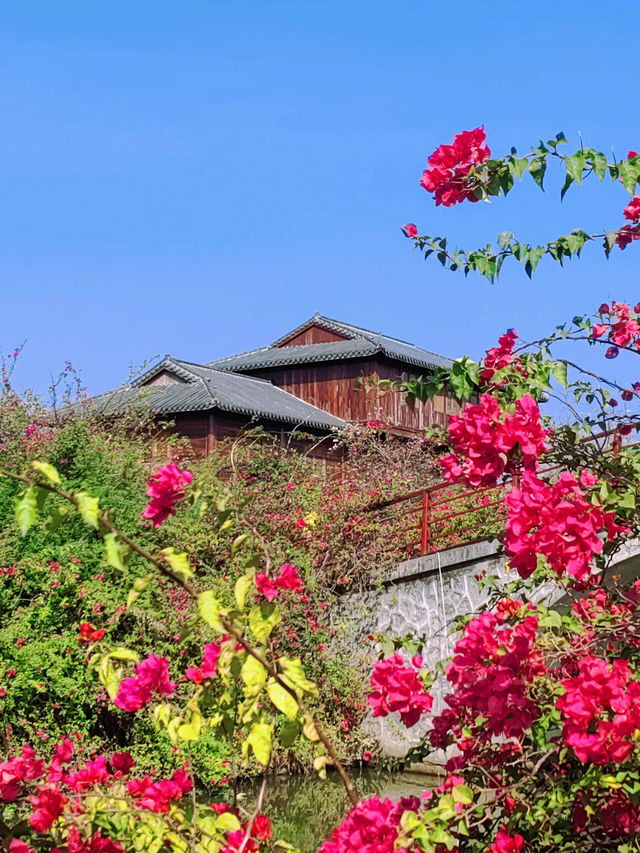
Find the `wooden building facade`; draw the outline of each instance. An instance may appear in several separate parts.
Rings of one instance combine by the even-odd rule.
[[[422,434],[430,425],[446,425],[450,414],[460,411],[456,402],[444,393],[430,402],[409,407],[401,391],[379,388],[378,381],[427,375],[435,369],[452,365],[451,360],[406,342],[317,315],[269,346],[201,365],[167,357],[134,382],[95,399],[94,403],[103,412],[115,413],[135,403],[147,405],[161,417],[171,419],[180,433],[188,437],[197,454],[211,454],[218,443],[257,425],[291,443],[291,432],[306,432],[309,437],[303,449],[330,462],[340,461],[330,437],[348,424],[365,424],[371,420],[382,422],[389,433],[408,436]]]

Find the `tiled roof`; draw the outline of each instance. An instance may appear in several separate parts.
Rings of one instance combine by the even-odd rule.
[[[94,410],[104,414],[118,414],[133,405],[142,405],[162,414],[170,415],[198,411],[218,410],[284,422],[302,429],[306,426],[324,429],[332,429],[344,426],[344,421],[261,379],[221,371],[207,366],[194,364],[167,356],[134,382],[92,399]],[[166,385],[151,385],[145,384],[164,371],[173,374],[182,380]]]
[[[224,371],[238,372],[248,370],[293,364],[351,359],[381,354],[408,364],[429,369],[450,367],[454,363],[451,359],[426,350],[408,342],[338,321],[318,314],[269,346],[210,362],[208,366]],[[345,336],[345,340],[324,343],[278,346],[283,341],[302,331],[312,323]]]

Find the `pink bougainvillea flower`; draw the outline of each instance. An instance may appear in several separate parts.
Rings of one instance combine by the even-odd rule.
[[[172,463],[159,469],[149,480],[146,495],[152,499],[141,513],[141,517],[150,519],[155,527],[159,527],[170,515],[175,514],[175,503],[184,498],[184,486],[192,482],[193,476],[191,472],[181,470],[176,464]]]
[[[37,795],[30,795],[29,800],[34,807],[34,811],[28,820],[30,825],[34,831],[39,833],[46,832],[51,828],[53,824],[61,814],[69,799],[56,788],[50,787],[40,787]]]
[[[624,214],[625,218],[629,220],[634,222],[640,219],[640,196],[634,196],[628,205],[624,209]]]
[[[417,797],[404,798],[397,802],[387,799],[381,800],[378,795],[361,802],[351,810],[340,826],[334,829],[330,837],[318,848],[318,853],[383,853],[393,853],[396,849],[395,843],[399,836],[402,815],[408,811],[417,811],[421,805]]]
[[[139,710],[148,704],[154,693],[166,695],[172,695],[176,685],[169,680],[169,665],[166,658],[158,658],[153,652],[148,658],[138,663],[135,668],[134,675],[123,679],[119,687],[114,703],[123,710],[131,712]]]
[[[34,849],[25,842],[20,839],[13,839],[9,845],[9,849],[10,853],[35,853]]]
[[[259,593],[265,597],[269,602],[274,600],[278,594],[278,590],[274,581],[263,572],[256,573],[255,579],[256,587]]]
[[[525,839],[519,834],[510,835],[505,827],[500,827],[497,834],[496,839],[492,845],[488,848],[487,853],[520,853],[524,847]]]
[[[483,127],[478,127],[473,130],[465,131],[454,136],[453,143],[439,146],[428,159],[428,168],[423,173],[420,183],[427,192],[433,192],[436,205],[452,206],[466,200],[474,202],[479,200],[474,193],[474,183],[468,177],[471,168],[487,161],[492,154],[486,143],[486,134]]]
[[[406,238],[412,238],[416,236],[418,232],[417,226],[412,223],[408,223],[400,227]]]
[[[39,779],[44,773],[44,761],[37,759],[35,751],[30,745],[24,745],[20,754],[12,757],[0,763],[0,799],[6,802],[14,802],[21,795],[24,782]]]
[[[610,541],[627,529],[615,523],[615,512],[607,512],[592,504],[589,495],[585,493],[575,476],[569,472],[563,472],[555,483],[540,479],[532,472],[524,472],[520,488],[515,487],[505,497],[508,513],[505,536],[505,548],[511,566],[524,578],[529,577],[537,567],[539,555],[543,555],[553,570],[560,576],[566,572],[577,580],[585,580],[591,573],[594,556],[603,551],[602,530]]]
[[[557,700],[557,706],[564,718],[563,734],[566,745],[572,747],[579,761],[602,765],[611,762],[622,764],[629,758],[640,731],[640,683],[632,678],[632,672],[628,662],[619,658],[610,663],[602,658],[587,656],[577,662],[578,675],[562,682],[566,693]]]
[[[503,474],[510,469],[509,453],[519,447],[519,460],[525,470],[536,470],[539,457],[546,449],[545,442],[547,433],[541,425],[540,412],[537,404],[528,394],[516,401],[514,413],[504,412],[495,397],[489,394],[483,394],[476,405],[467,405],[461,416],[451,415],[449,426],[449,438],[453,451],[439,461],[449,482],[462,482],[474,488],[494,485]]]
[[[199,667],[190,667],[186,670],[185,675],[188,679],[198,684],[207,679],[215,677],[217,673],[217,662],[220,655],[221,649],[220,645],[214,642],[205,645],[204,649],[203,662]]]
[[[154,782],[149,775],[140,780],[132,780],[127,783],[128,792],[137,800],[138,807],[157,813],[167,813],[172,800],[178,800],[191,791],[193,784],[184,768],[175,771],[171,778]]]
[[[295,567],[289,563],[283,563],[280,573],[275,582],[277,587],[279,588],[298,592],[302,590],[302,583],[298,575]]]
[[[387,716],[391,713],[398,712],[404,725],[409,728],[419,721],[421,716],[431,710],[433,699],[424,689],[424,685],[413,667],[408,666],[400,654],[396,654],[375,664],[370,681],[373,692],[367,697],[374,717]]]
[[[619,353],[619,349],[617,347],[613,346],[607,349],[605,353],[605,357],[608,359],[612,359],[617,357]]]

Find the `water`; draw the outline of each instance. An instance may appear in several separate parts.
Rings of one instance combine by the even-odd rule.
[[[302,853],[314,853],[319,845],[341,821],[349,809],[349,805],[345,790],[337,774],[331,772],[324,781],[315,776],[271,776],[267,781],[262,810],[272,821],[275,839],[281,839],[299,848]],[[438,784],[438,778],[421,773],[377,771],[373,769],[366,769],[352,774],[359,796],[363,799],[377,794],[382,798],[398,799],[404,796],[417,795]],[[256,781],[245,786],[242,795],[242,805],[249,810],[254,807],[260,783]]]

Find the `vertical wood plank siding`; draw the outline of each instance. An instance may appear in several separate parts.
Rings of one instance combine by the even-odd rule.
[[[406,431],[419,431],[436,424],[446,425],[449,415],[460,410],[455,400],[447,400],[445,392],[424,405],[418,403],[412,411],[401,392],[375,389],[368,391],[360,384],[360,380],[398,379],[403,373],[414,377],[420,375],[420,371],[410,372],[406,370],[407,364],[380,358],[298,365],[251,371],[255,375],[271,380],[276,385],[304,400],[347,421],[360,422],[375,418]]]

